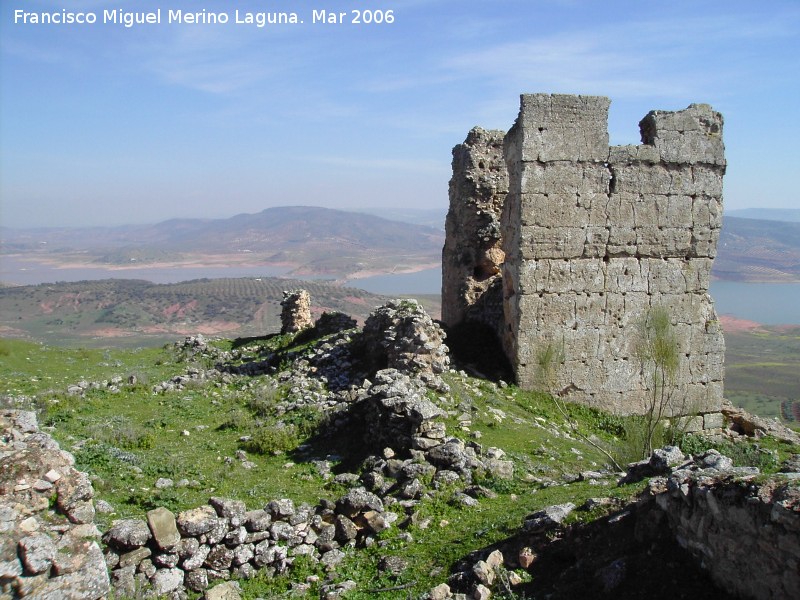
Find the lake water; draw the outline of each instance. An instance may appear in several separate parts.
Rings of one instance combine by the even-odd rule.
[[[157,283],[170,283],[201,278],[285,276],[289,270],[283,267],[189,267],[157,268],[147,267],[112,270],[105,268],[56,268],[12,257],[0,257],[0,281],[11,282],[21,285],[63,281],[95,280],[109,278],[145,279]],[[711,283],[711,292],[719,315],[729,315],[770,325],[785,324],[800,324],[800,284],[750,283],[715,281]],[[441,268],[433,268],[413,273],[382,275],[349,281],[348,285],[378,294],[393,296],[420,294],[438,294],[441,290]]]
[[[747,283],[723,281],[713,281],[710,287],[710,292],[715,302],[717,313],[721,315],[731,315],[769,325],[788,324],[800,324],[800,283]]]
[[[288,267],[263,266],[243,267],[152,267],[140,267],[120,269],[111,269],[104,267],[59,268],[37,262],[4,256],[0,258],[0,281],[21,285],[32,285],[45,283],[108,279],[141,279],[157,283],[175,283],[194,279],[207,278],[272,277],[278,277],[288,274]]]
[[[401,294],[439,294],[441,290],[441,284],[442,278],[441,267],[410,273],[381,275],[347,281],[347,285],[359,288],[377,294],[386,295]]]
[[[787,324],[800,324],[800,284],[792,283],[748,283],[721,281],[713,281],[711,285],[711,292],[718,314],[729,315],[770,325]],[[349,284],[371,292],[385,295],[423,293],[430,294],[441,293],[441,270],[437,268],[409,274],[377,276],[353,281]]]

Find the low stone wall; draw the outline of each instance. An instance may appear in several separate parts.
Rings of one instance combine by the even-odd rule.
[[[1,410],[0,415],[0,598],[32,597],[41,600],[92,600],[104,597],[109,593],[109,578],[98,541],[100,533],[94,523],[93,488],[86,474],[74,469],[74,457],[64,450],[48,435],[39,431],[36,415],[29,411]]]
[[[666,516],[678,543],[696,557],[720,587],[743,597],[759,599],[800,598],[800,473],[788,473],[763,479],[755,469],[734,468],[730,459],[712,451],[694,462],[680,466],[665,477],[654,478],[650,483],[650,494],[656,505]]]
[[[359,542],[386,529],[399,516],[384,510],[384,503],[378,496],[361,488],[354,488],[336,502],[324,501],[315,507],[305,504],[297,506],[289,499],[273,500],[262,509],[248,510],[243,501],[212,497],[207,505],[175,514],[163,507],[149,511],[146,519],[123,519],[115,522],[103,538],[107,545],[105,556],[112,573],[112,582],[117,593],[133,596],[146,589],[158,594],[172,594],[187,589],[198,592],[207,589],[211,582],[233,578],[251,578],[258,569],[273,575],[287,571],[297,557],[308,556],[332,570],[344,557],[341,546]]]

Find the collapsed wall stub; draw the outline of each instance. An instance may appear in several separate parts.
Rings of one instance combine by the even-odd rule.
[[[311,314],[311,302],[310,295],[305,289],[283,291],[283,299],[281,302],[282,311],[281,316],[281,334],[295,333],[314,326]]]
[[[667,310],[679,342],[680,369],[674,385],[675,413],[718,411],[722,396],[724,342],[708,289],[711,265],[715,255],[722,214],[722,179],[725,169],[721,115],[702,103],[677,112],[652,111],[641,122],[642,145],[608,147],[607,123],[609,100],[603,97],[535,94],[522,96],[519,117],[505,139],[504,153],[509,175],[509,189],[502,214],[504,315],[503,343],[520,385],[527,388],[542,386],[543,372],[553,377],[546,387],[576,401],[622,413],[642,412],[651,393],[651,378],[635,350],[639,325],[654,308]],[[543,364],[556,359],[557,365]]]
[[[450,205],[446,221],[446,239],[443,252],[442,321],[451,327],[466,320],[479,321],[499,332],[503,321],[502,292],[500,284],[500,267],[505,256],[501,247],[500,217],[508,186],[508,176],[503,155],[504,131],[483,129],[476,127],[469,132],[464,142],[453,148],[453,174],[449,186]]]

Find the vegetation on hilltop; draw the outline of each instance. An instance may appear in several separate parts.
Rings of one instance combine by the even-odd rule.
[[[202,279],[172,284],[155,284],[147,281],[114,279],[0,288],[0,325],[6,332],[54,343],[91,346],[101,346],[110,344],[135,345],[158,343],[198,331],[242,336],[272,333],[279,329],[280,304],[284,290],[302,287],[308,290],[314,299],[314,308],[320,315],[324,310],[341,311],[362,319],[382,301],[381,297],[358,289],[334,285],[326,281],[301,281],[266,277],[262,278]]]
[[[718,279],[734,281],[765,282],[800,282],[800,222],[785,222],[725,216],[712,273]]]
[[[187,352],[180,345],[132,350],[59,349],[20,340],[3,340],[0,349],[0,395],[8,405],[37,408],[41,422],[92,478],[97,498],[110,502],[116,513],[99,517],[101,527],[122,516],[143,516],[146,510],[160,505],[178,511],[205,504],[211,495],[243,500],[253,509],[281,496],[315,504],[319,498],[337,498],[347,489],[334,475],[360,472],[358,430],[338,431],[301,403],[287,411],[294,389],[282,372],[304,356],[313,356],[327,341],[303,335],[216,341],[210,354]],[[383,599],[418,598],[457,569],[460,563],[517,535],[524,517],[546,506],[571,502],[581,507],[589,498],[610,497],[608,504],[574,512],[567,522],[591,522],[612,512],[641,490],[643,484],[620,485],[596,443],[623,453],[626,445],[625,419],[569,403],[562,415],[549,396],[453,371],[444,375],[451,391],[430,396],[447,409],[447,433],[485,446],[501,448],[515,466],[512,479],[485,477],[476,481],[487,491],[474,508],[463,505],[448,487],[436,489],[418,505],[408,523],[388,529],[368,548],[349,550],[334,577],[354,579],[358,586],[348,599],[374,598],[379,588]],[[245,597],[318,598],[320,581],[328,576],[320,566],[300,561],[290,575],[257,578],[242,582]],[[189,373],[200,373],[214,366],[216,355],[235,365],[268,358],[277,367],[275,374],[187,380],[181,389],[166,390],[158,384]],[[672,554],[664,571],[687,582],[687,588],[700,593],[708,584],[701,572]],[[773,469],[793,448],[775,443],[766,452],[749,444],[739,458]],[[292,436],[261,446],[252,443],[260,431],[276,431],[291,425]],[[402,556],[407,568],[395,575],[381,568],[381,560],[386,556]],[[694,442],[693,450],[703,450],[702,442]],[[308,586],[297,586],[311,575]],[[650,559],[660,561],[660,549]]]

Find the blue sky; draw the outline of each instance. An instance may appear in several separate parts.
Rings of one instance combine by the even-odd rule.
[[[517,115],[520,92],[601,94],[612,99],[609,128],[612,144],[638,143],[638,122],[650,109],[679,110],[694,102],[707,102],[723,113],[728,163],[724,194],[727,210],[754,206],[798,208],[800,63],[800,1],[753,1],[439,0],[374,1],[322,0],[115,0],[0,0],[0,224],[12,227],[141,223],[181,216],[224,217],[280,205],[306,204],[336,208],[389,207],[446,208],[452,146],[462,141],[471,126],[508,129]],[[354,7],[395,11],[392,25],[311,24],[312,9],[351,11]],[[13,22],[15,11],[89,11],[99,15],[95,25],[25,25]],[[257,26],[233,23],[236,11],[296,11],[304,24]],[[103,10],[150,11],[162,8],[162,24],[125,26],[102,23]],[[225,12],[231,17],[227,25],[165,23],[168,9]]]

